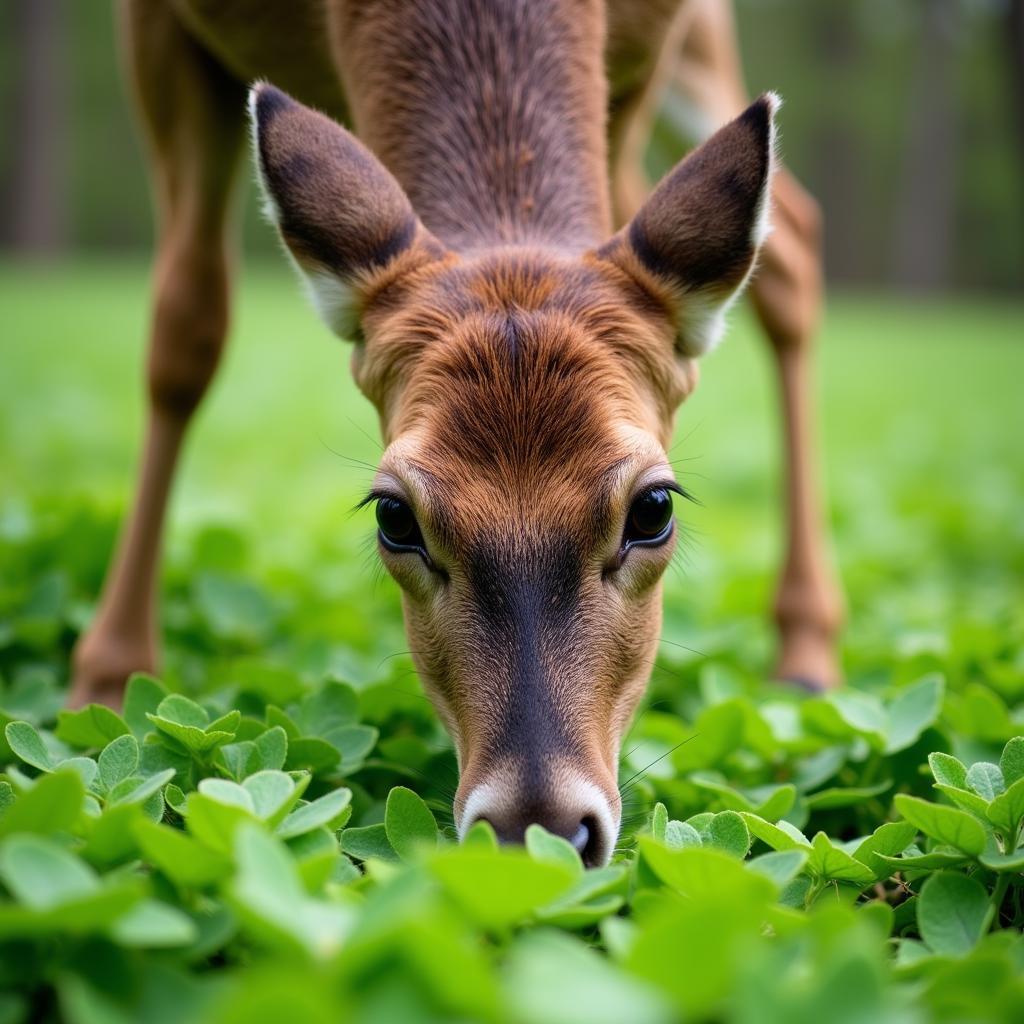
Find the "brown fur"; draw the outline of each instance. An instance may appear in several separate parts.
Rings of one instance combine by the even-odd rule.
[[[669,0],[611,4],[606,38],[604,7],[595,0],[375,0],[302,0],[287,27],[311,35],[305,69],[274,43],[276,6],[187,0],[151,5],[122,0],[144,115],[154,134],[157,166],[183,182],[170,189],[161,243],[170,307],[198,310],[203,252],[221,252],[226,188],[210,189],[224,147],[186,148],[199,120],[212,118],[211,138],[237,122],[211,101],[233,90],[219,81],[275,74],[298,94],[296,100],[266,84],[252,94],[259,170],[283,238],[336,331],[359,339],[352,358],[356,381],[378,410],[386,443],[377,486],[415,509],[428,554],[381,552],[402,588],[406,623],[423,682],[455,739],[462,771],[456,814],[488,816],[504,838],[518,838],[532,820],[572,837],[581,823],[590,863],[609,856],[619,807],[616,774],[619,741],[644,688],[660,630],[660,579],[676,542],[622,550],[623,527],[633,497],[647,485],[672,480],[666,454],[676,407],[695,386],[700,321],[730,299],[751,270],[771,163],[770,104],[761,100],[683,163],[611,242],[606,111],[612,109],[611,139],[625,139],[621,124],[651,106],[644,94],[664,60],[658,40],[682,32],[683,16]],[[163,504],[187,417],[204,390],[217,354],[196,321],[163,315],[159,305],[153,345],[154,397],[144,485],[94,627],[79,650],[75,699],[115,698],[126,668],[149,667],[153,652],[137,642],[154,621],[152,576]],[[149,67],[163,60],[176,68],[181,109],[166,124]],[[362,140],[300,102],[304,98],[352,120]],[[226,284],[216,275],[210,309],[226,303]]]

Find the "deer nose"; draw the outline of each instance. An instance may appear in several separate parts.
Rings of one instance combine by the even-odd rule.
[[[479,815],[475,821],[485,820],[491,825],[501,845],[520,845],[524,843],[526,830],[532,824],[539,824],[552,834],[567,840],[573,847],[587,866],[594,866],[604,861],[599,827],[594,816],[587,815],[574,824],[567,827],[559,817],[553,820],[550,816],[538,813],[524,816],[518,814],[511,820],[504,820],[494,815]]]
[[[541,825],[549,832],[565,839],[574,847],[586,866],[599,866],[609,859],[614,841],[614,828],[610,807],[596,786],[586,786],[584,801],[571,799],[574,794],[565,794],[562,798],[542,801],[501,799],[501,788],[490,784],[482,784],[469,793],[464,806],[462,834],[478,821],[485,820],[492,826],[499,842],[504,845],[523,844],[528,826],[535,824]]]

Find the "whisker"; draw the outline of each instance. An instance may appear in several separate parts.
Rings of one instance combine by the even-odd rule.
[[[349,423],[376,448],[379,452],[383,453],[384,447],[378,438],[376,438],[369,433],[351,417],[345,416]]]
[[[680,643],[660,637],[658,642],[667,644],[671,646],[677,647],[705,658],[710,657],[707,653]]]
[[[656,764],[693,739],[699,734],[695,734],[676,744],[642,769],[636,773],[619,786],[620,796],[625,793],[632,783]]]

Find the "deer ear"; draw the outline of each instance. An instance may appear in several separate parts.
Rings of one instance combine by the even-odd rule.
[[[675,327],[677,348],[685,356],[698,356],[712,349],[723,333],[725,311],[741,292],[753,268],[759,248],[769,231],[769,196],[774,157],[774,117],[781,101],[771,93],[765,94],[683,160],[660,183],[630,223],[597,253],[621,267],[667,307]]]
[[[249,107],[258,175],[266,200],[266,209],[309,287],[313,303],[328,326],[343,338],[357,337],[363,305],[375,287],[398,271],[443,256],[444,248],[423,228],[401,186],[368,149],[335,121],[303,105],[269,84],[259,83],[250,90]]]

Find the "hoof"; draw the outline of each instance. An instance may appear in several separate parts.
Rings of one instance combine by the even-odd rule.
[[[781,676],[782,682],[813,695],[824,693],[834,688],[823,681],[811,678],[798,676]]]
[[[836,688],[842,684],[842,673],[839,665],[836,646],[831,634],[817,629],[806,628],[798,630],[793,630],[782,638],[780,655],[774,676],[810,693],[822,693]]]
[[[76,709],[92,703],[103,704],[117,711],[121,710],[126,682],[134,672],[154,672],[156,659],[151,651],[145,648],[133,650],[126,645],[99,643],[87,634],[76,647],[72,659],[72,679],[67,698],[67,708]]]

